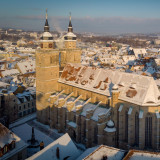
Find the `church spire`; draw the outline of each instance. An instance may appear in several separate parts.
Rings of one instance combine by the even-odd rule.
[[[49,32],[49,28],[48,19],[47,8],[46,10],[46,19],[44,28],[44,32]]]
[[[71,11],[70,13],[70,17],[68,29],[68,32],[73,32],[73,30],[71,20]]]

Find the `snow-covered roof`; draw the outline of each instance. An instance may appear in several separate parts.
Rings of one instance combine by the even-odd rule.
[[[106,146],[105,145],[101,145],[101,146],[97,148],[95,147],[93,147],[93,150],[89,149],[88,149],[76,160],[80,160],[81,157],[81,160],[100,160],[104,157],[102,156],[108,156],[106,157],[110,160],[121,160],[124,156],[125,151],[115,148]],[[86,151],[87,153],[89,155],[86,155]],[[90,150],[90,153],[87,151]]]
[[[17,64],[22,74],[33,72],[35,72],[35,60],[27,60],[29,61],[18,62]]]
[[[10,84],[0,81],[0,88],[5,88],[10,85]]]
[[[45,32],[41,35],[44,37],[53,37],[51,33],[49,32]]]
[[[116,130],[116,128],[114,126],[114,122],[111,120],[110,119],[107,123],[107,125],[105,129],[104,130],[104,131],[109,132],[115,132]]]
[[[65,36],[70,37],[75,37],[77,36],[73,33],[72,32],[68,32]]]
[[[118,85],[118,90],[120,93],[118,98],[125,101],[139,105],[146,106],[150,105],[155,106],[160,105],[160,93],[156,84],[153,78],[151,77],[140,75],[128,73],[101,68],[83,66],[79,64],[67,64],[65,67],[59,80],[59,82],[73,86],[87,90],[104,95],[109,96],[111,96],[112,87],[116,84]],[[123,84],[121,83],[126,84],[123,86],[119,84]]]
[[[126,156],[125,155],[125,160],[156,160],[160,159],[160,153],[156,152],[157,153],[153,152],[142,151],[134,150],[130,150]]]
[[[141,54],[145,55],[147,53],[145,48],[133,48],[133,51],[136,57],[138,57],[139,54]]]
[[[30,160],[45,160],[43,159],[50,160],[62,160],[66,157],[68,156],[70,157],[66,159],[69,160],[75,160],[80,154],[77,148],[67,133],[66,134],[62,136],[58,139],[53,142],[43,149],[37,153],[27,159]],[[56,153],[57,147],[59,148],[59,152],[60,158],[57,158]]]
[[[20,72],[19,73],[18,69],[13,69],[9,70],[1,71],[1,73],[3,77],[7,76],[16,75],[14,74],[19,74]]]

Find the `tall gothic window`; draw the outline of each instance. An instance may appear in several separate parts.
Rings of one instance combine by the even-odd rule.
[[[72,113],[74,114],[73,117],[73,122],[77,123],[76,122],[76,113]]]
[[[65,109],[65,128],[67,128],[67,120],[66,122],[67,118],[67,111]]]
[[[145,119],[145,146],[147,147],[151,147],[152,145],[152,118],[150,114],[149,113]]]
[[[95,125],[94,130],[94,142],[96,145],[98,141],[97,136],[98,132],[98,128],[97,125]]]
[[[86,138],[86,120],[84,120],[84,126],[83,131],[84,135],[83,139],[84,137],[84,142]]]
[[[138,112],[136,112],[135,117],[135,145],[138,146],[139,144],[139,116]]]
[[[126,111],[125,114],[125,141],[128,142],[128,111]]]

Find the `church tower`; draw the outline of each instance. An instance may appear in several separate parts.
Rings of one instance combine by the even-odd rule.
[[[69,24],[68,28],[68,32],[64,37],[65,48],[68,49],[75,49],[76,47],[76,38],[77,38],[75,34],[73,33],[73,29],[71,21],[71,14],[70,16]]]
[[[71,21],[71,16],[70,14],[69,23],[68,30],[67,34],[64,37],[64,48],[60,50],[61,59],[61,63],[60,70],[63,70],[63,67],[68,63],[81,63],[81,56],[82,50],[76,46],[77,40],[77,36],[73,33],[73,29]]]
[[[44,32],[42,35],[40,42],[40,49],[37,49],[36,52],[36,101],[37,115],[38,121],[39,121],[45,124],[49,123],[50,118],[49,115],[49,96],[53,93],[58,89],[58,81],[57,83],[59,76],[59,50],[55,49],[55,47],[52,34],[50,33],[49,28],[48,18],[47,11],[46,12],[46,19],[44,28]]]

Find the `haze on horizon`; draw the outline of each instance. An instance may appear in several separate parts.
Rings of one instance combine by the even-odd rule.
[[[100,0],[102,1],[94,0],[83,0],[79,1],[69,0],[44,0],[30,0],[26,1],[18,0],[2,0],[0,7],[0,28],[12,28],[23,29],[32,31],[43,31],[44,22],[45,16],[45,9],[48,8],[49,23],[52,31],[56,30],[56,31],[60,32],[66,30],[68,25],[69,16],[69,12],[72,12],[72,22],[75,32],[89,32],[107,34],[137,33],[155,33],[160,32],[160,9],[159,11],[160,1],[158,0]]]

